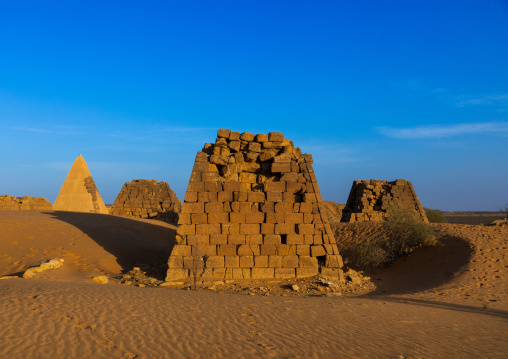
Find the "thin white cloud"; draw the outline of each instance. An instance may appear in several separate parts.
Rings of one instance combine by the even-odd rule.
[[[460,107],[480,105],[496,105],[501,106],[508,105],[508,94],[502,94],[500,95],[491,95],[476,97],[471,97],[467,98],[463,97],[459,97],[456,103],[457,106]]]
[[[404,139],[419,139],[442,138],[470,134],[508,134],[508,122],[489,122],[485,123],[456,124],[447,126],[439,125],[420,126],[405,128],[383,127],[378,127],[377,130],[383,135],[390,137]]]
[[[56,126],[52,129],[46,128],[40,128],[24,126],[14,126],[9,128],[10,130],[36,133],[44,134],[61,135],[77,135],[86,134],[79,127],[73,126]]]
[[[16,126],[14,127],[10,127],[11,130],[20,131],[30,132],[43,133],[51,133],[53,132],[47,129],[38,128],[21,126]]]

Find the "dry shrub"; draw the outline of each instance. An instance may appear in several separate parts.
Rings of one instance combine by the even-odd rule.
[[[429,222],[432,223],[446,223],[448,222],[446,218],[442,213],[442,212],[438,210],[434,210],[427,208],[425,208],[426,215]]]
[[[421,246],[432,246],[438,244],[433,230],[429,224],[418,220],[412,213],[397,207],[393,207],[389,209],[387,218],[382,225],[382,232],[366,238],[362,238],[359,243],[343,251],[343,254],[347,264],[352,266],[357,269],[367,271],[372,271],[392,263],[398,256],[407,255],[415,248]]]

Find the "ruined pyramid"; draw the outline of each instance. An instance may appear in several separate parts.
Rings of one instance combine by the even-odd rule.
[[[176,223],[182,206],[181,202],[173,191],[169,186],[167,182],[159,182],[155,180],[138,179],[124,184],[111,209],[111,214],[116,215],[121,215],[140,218],[153,218],[165,221],[171,223]]]
[[[398,207],[413,214],[416,219],[424,222],[428,222],[425,211],[418,198],[411,182],[403,179],[398,179],[395,181],[372,180],[360,180],[354,181],[345,207],[343,210],[341,222],[352,222],[381,221],[387,218],[390,207]]]
[[[188,281],[197,275],[202,280],[293,278],[311,277],[318,274],[324,277],[342,279],[342,262],[328,220],[312,165],[312,155],[304,154],[280,133],[258,134],[233,132],[226,129],[219,129],[215,144],[205,144],[203,151],[197,153],[179,220],[175,245],[168,261],[167,281]]]
[[[82,155],[79,155],[74,162],[53,205],[53,210],[62,211],[90,212],[95,213],[108,214],[108,211],[99,193],[86,163]]]

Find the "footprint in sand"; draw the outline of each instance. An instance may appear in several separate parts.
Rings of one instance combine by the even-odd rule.
[[[115,348],[116,346],[115,344],[107,340],[95,340],[97,343],[107,348]]]
[[[266,344],[257,344],[260,346],[266,349],[273,350],[277,349],[276,348],[268,345]]]
[[[260,335],[260,333],[256,331],[249,331],[249,334],[254,335]]]
[[[108,338],[109,338],[115,335],[116,333],[113,331],[106,331],[104,334],[105,337]]]
[[[138,356],[136,354],[132,353],[124,353],[123,358],[128,359],[134,359]]]

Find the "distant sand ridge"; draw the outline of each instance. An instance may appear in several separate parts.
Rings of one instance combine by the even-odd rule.
[[[62,211],[90,212],[94,213],[107,214],[109,213],[99,193],[86,163],[82,155],[79,155],[74,162],[65,180],[53,206],[53,210]]]
[[[177,223],[179,214],[183,205],[174,192],[169,186],[167,182],[160,182],[153,180],[140,179],[125,183],[117,197],[111,209],[111,214],[116,215],[122,215],[140,218],[154,218],[166,221],[172,223]]]
[[[392,206],[399,207],[409,211],[413,212],[416,218],[425,222],[428,222],[424,209],[417,197],[411,182],[400,179],[393,181],[385,181],[373,180],[354,181],[345,207],[342,213],[342,222],[382,221],[386,218],[388,209]]]
[[[198,265],[200,278],[220,280],[227,279],[258,279],[308,277],[320,274],[325,277],[342,278],[342,263],[326,213],[312,165],[312,155],[304,154],[280,133],[260,134],[233,132],[227,129],[219,129],[215,144],[206,144],[202,152],[197,153],[179,221],[175,245],[168,262],[167,281],[188,280]]]
[[[15,197],[8,195],[0,195],[0,210],[51,210],[52,206],[50,202],[44,197],[31,197],[27,196],[19,197]]]

